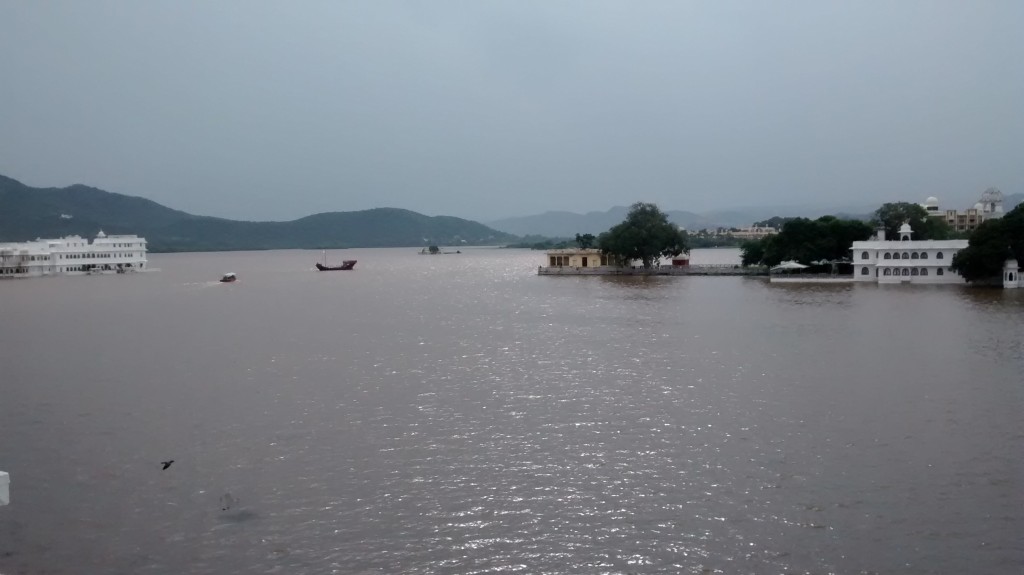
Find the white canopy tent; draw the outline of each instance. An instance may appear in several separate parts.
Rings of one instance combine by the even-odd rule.
[[[808,266],[799,263],[794,261],[785,261],[776,266],[770,269],[770,272],[785,271],[798,270],[807,268]]]

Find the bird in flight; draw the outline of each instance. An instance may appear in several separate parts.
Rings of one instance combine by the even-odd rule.
[[[173,464],[175,460],[170,460],[161,462],[162,466],[162,470],[166,470]]]

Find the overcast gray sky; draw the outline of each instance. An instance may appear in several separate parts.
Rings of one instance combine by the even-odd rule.
[[[937,195],[947,204],[967,204],[992,185],[1010,194],[1024,189],[1024,1],[652,1],[272,1],[54,1],[0,0],[0,173],[34,186],[88,185],[147,198],[194,213],[244,219],[290,219],[322,211],[346,211],[386,206],[484,220],[556,210],[602,210],[640,200],[657,202],[664,209],[694,210],[773,204],[869,204]]]

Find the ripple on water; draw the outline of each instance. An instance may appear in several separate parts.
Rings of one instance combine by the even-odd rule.
[[[8,395],[0,407],[6,441],[0,443],[0,461],[18,471],[17,503],[0,513],[0,570],[5,572],[616,573],[860,573],[1011,572],[1022,563],[1018,458],[1024,432],[1019,388],[1019,302],[946,290],[887,290],[865,287],[789,289],[740,278],[539,278],[534,253],[507,251],[444,259],[380,250],[357,254],[364,271],[340,277],[288,277],[267,271],[286,269],[295,252],[234,256],[247,284],[238,291],[196,289],[209,258],[171,257],[162,266],[173,286],[96,298],[78,289],[44,303],[16,294],[0,332]],[[222,513],[216,497],[229,489],[241,506]],[[55,347],[67,351],[61,362],[30,353]],[[129,325],[96,339],[94,325]],[[178,460],[166,473],[150,469],[165,456]],[[900,325],[928,337],[900,337]]]

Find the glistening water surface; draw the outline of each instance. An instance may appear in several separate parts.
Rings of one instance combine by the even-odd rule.
[[[12,474],[12,505],[0,508],[0,573],[11,574],[132,573],[1020,573],[1024,567],[1024,376],[1024,292],[946,286],[772,285],[757,277],[537,277],[541,252],[471,248],[454,255],[420,256],[414,248],[333,251],[331,258],[360,260],[353,272],[311,272],[317,251],[150,255],[157,273],[122,276],[60,277],[0,282],[0,468]],[[730,261],[736,251],[696,251],[693,262]],[[241,278],[235,285],[215,282],[229,270]]]

